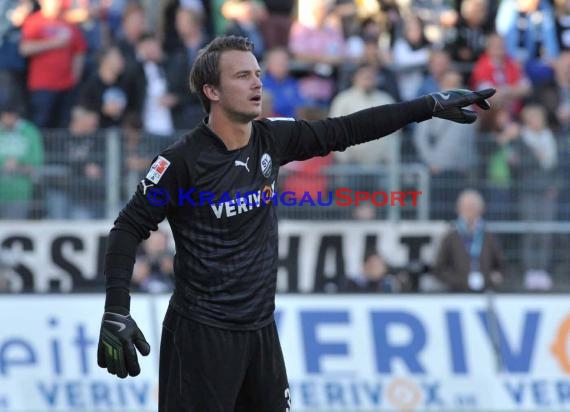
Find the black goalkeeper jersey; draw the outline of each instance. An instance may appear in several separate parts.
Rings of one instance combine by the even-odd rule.
[[[176,247],[174,267],[176,285],[170,304],[184,316],[211,325],[229,329],[247,330],[260,328],[273,321],[278,254],[278,224],[274,202],[265,201],[277,188],[277,178],[280,166],[292,161],[320,156],[386,135],[413,121],[421,121],[431,117],[431,110],[425,99],[368,109],[345,117],[313,121],[297,121],[285,119],[267,119],[253,121],[252,134],[246,147],[229,151],[220,138],[210,130],[205,122],[156,157],[148,173],[138,186],[135,194],[119,215],[111,232],[105,267],[108,287],[128,288],[134,260],[133,248],[126,248],[125,244],[139,244],[166,217],[171,227]]]

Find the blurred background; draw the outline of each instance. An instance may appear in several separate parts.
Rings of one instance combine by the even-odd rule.
[[[373,192],[420,192],[416,198],[376,207],[370,200],[343,206],[278,206],[280,221],[278,292],[278,320],[290,372],[295,410],[425,410],[550,411],[570,409],[570,304],[567,298],[570,286],[570,0],[0,0],[0,372],[0,411],[87,410],[154,410],[156,358],[149,359],[146,375],[126,383],[104,377],[92,362],[104,282],[101,270],[108,230],[158,152],[189,131],[205,116],[198,99],[189,92],[188,75],[198,51],[216,35],[235,34],[250,37],[263,70],[263,117],[291,117],[308,120],[345,115],[364,108],[412,99],[435,91],[452,88],[497,88],[490,111],[482,112],[474,125],[459,125],[438,119],[414,124],[380,140],[281,168],[278,190],[332,199],[338,189]],[[162,313],[172,288],[173,243],[166,223],[140,247],[133,277],[133,290],[139,293],[141,315],[157,348]],[[66,347],[78,362],[66,368]]]

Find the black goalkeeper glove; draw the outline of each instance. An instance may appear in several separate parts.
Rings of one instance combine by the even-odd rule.
[[[109,373],[116,375],[120,378],[126,378],[127,375],[136,376],[140,373],[140,369],[135,348],[136,347],[142,355],[147,356],[150,352],[150,346],[135,322],[124,308],[119,307],[115,308],[109,307],[104,314],[102,320],[97,354],[98,364],[101,368],[106,368]]]
[[[475,104],[484,110],[490,110],[490,104],[486,99],[494,95],[497,90],[490,88],[475,92],[465,89],[453,89],[429,94],[425,97],[431,100],[430,104],[432,105],[433,117],[437,117],[459,123],[472,123],[476,121],[477,117],[477,113],[471,110],[463,108]]]

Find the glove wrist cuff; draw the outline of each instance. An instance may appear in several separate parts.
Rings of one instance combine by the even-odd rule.
[[[123,288],[108,288],[106,292],[105,310],[123,314],[128,314],[130,310],[130,295],[128,290]]]

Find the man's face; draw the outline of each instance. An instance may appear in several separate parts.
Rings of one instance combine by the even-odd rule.
[[[505,56],[505,47],[503,39],[500,37],[494,35],[488,39],[487,52],[492,59],[498,60],[502,60]]]
[[[285,78],[289,73],[289,58],[286,52],[281,50],[279,51],[274,51],[270,56],[267,62],[267,70],[271,75],[280,80]]]
[[[192,34],[198,27],[197,23],[197,19],[193,17],[192,13],[190,10],[183,8],[178,8],[175,19],[175,27],[179,35],[183,37],[187,35]]]
[[[473,223],[482,216],[483,211],[482,206],[477,199],[471,196],[467,195],[460,199],[458,207],[458,212],[459,216],[469,223]]]
[[[437,53],[432,56],[429,65],[429,69],[432,74],[437,78],[447,71],[450,67],[450,61],[447,55],[443,53]]]
[[[58,16],[60,14],[62,6],[62,0],[40,0],[41,9],[43,14],[47,16],[54,17]]]
[[[144,32],[146,27],[145,16],[143,12],[139,11],[134,11],[129,14],[125,19],[122,24],[123,30],[127,36],[127,38],[131,40],[135,40],[139,38]]]
[[[117,73],[122,73],[124,69],[125,63],[123,56],[118,48],[114,48],[104,57],[104,64],[105,64],[113,68],[113,71]]]
[[[17,113],[16,112],[2,111],[4,112],[0,112],[0,125],[7,129],[13,129],[17,122],[19,117]]]
[[[150,38],[139,44],[139,52],[143,55],[145,59],[152,62],[159,63],[163,60],[163,52],[160,43],[156,38]]]
[[[379,255],[374,255],[369,257],[365,263],[364,267],[364,271],[366,278],[373,281],[382,279],[386,275],[388,271],[387,266],[385,262]]]
[[[262,93],[261,72],[258,62],[252,53],[241,51],[232,50],[223,52],[220,58],[220,82],[219,86],[215,88],[218,95],[218,101],[219,107],[234,120],[241,122],[246,123],[258,117],[261,113],[262,106],[261,97]]]
[[[359,89],[367,93],[371,92],[375,90],[377,85],[376,74],[372,68],[368,67],[362,67],[356,72],[354,79],[354,86]]]

